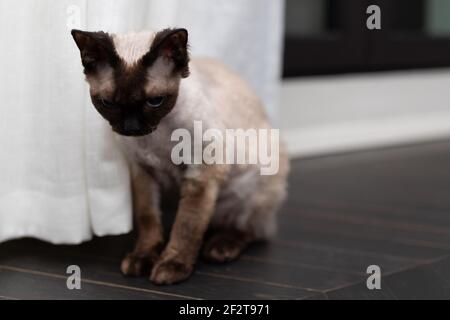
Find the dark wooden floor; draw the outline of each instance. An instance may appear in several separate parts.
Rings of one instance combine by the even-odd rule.
[[[120,259],[132,246],[132,236],[99,238],[80,246],[54,246],[28,239],[0,244],[0,299],[393,299],[450,298],[450,141],[430,144],[293,161],[289,198],[280,217],[280,233],[272,243],[253,246],[238,262],[222,266],[200,263],[193,277],[188,281],[179,285],[159,287],[153,285],[143,278],[133,279],[123,277],[118,270]],[[72,264],[81,266],[83,282],[81,290],[67,290],[65,269]],[[382,273],[382,289],[369,291],[366,286],[366,268],[371,264],[380,265]]]

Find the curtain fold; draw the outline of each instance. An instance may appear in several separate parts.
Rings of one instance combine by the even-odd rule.
[[[130,182],[126,160],[116,144],[109,127],[92,106],[89,100],[87,85],[83,79],[79,53],[70,34],[70,29],[102,30],[119,33],[176,26],[189,29],[192,54],[219,58],[247,78],[266,103],[269,113],[275,118],[280,69],[283,1],[261,0],[222,0],[218,1],[198,0],[38,0],[1,0],[0,5],[0,148],[0,241],[22,237],[34,237],[55,243],[79,243],[89,239],[94,235],[113,235],[129,232],[132,226]]]

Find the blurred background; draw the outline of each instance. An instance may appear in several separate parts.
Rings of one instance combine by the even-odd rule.
[[[424,141],[448,137],[450,133],[450,117],[448,84],[450,80],[450,2],[443,0],[412,0],[378,1],[286,0],[282,100],[280,112],[280,123],[291,150],[296,155],[309,155],[386,145]],[[370,4],[377,4],[381,9],[381,30],[369,30],[365,27],[366,9]]]

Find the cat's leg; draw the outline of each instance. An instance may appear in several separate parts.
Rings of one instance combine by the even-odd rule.
[[[172,228],[170,240],[153,269],[151,275],[150,280],[157,284],[169,284],[185,280],[192,273],[203,239],[205,233],[207,229],[214,211],[215,205],[221,182],[226,170],[226,166],[209,166],[203,165],[196,168],[190,168],[186,174],[181,187],[181,198],[178,211]]]
[[[279,202],[278,199],[263,197],[262,202],[259,195],[254,195],[247,197],[244,202],[239,196],[227,199],[228,205],[223,207],[218,203],[217,217],[214,217],[202,250],[202,257],[207,261],[217,263],[226,263],[236,260],[251,243],[268,240],[275,233],[276,227],[276,219],[277,207],[274,206],[274,202]],[[229,203],[235,201],[234,206],[230,207]]]
[[[138,235],[134,250],[126,256],[122,262],[121,267],[122,273],[129,276],[139,276],[149,274],[161,251],[163,243],[163,231],[160,219],[160,201],[159,188],[156,182],[149,174],[136,165],[132,169],[133,212],[135,216]]]
[[[287,161],[285,161],[284,166],[280,172],[276,175],[270,176],[251,175],[244,178],[245,184],[239,181],[235,184],[239,187],[231,186],[234,191],[226,194],[223,198],[219,198],[216,213],[212,220],[209,236],[205,240],[205,244],[202,251],[202,255],[205,260],[218,263],[224,263],[236,260],[249,245],[254,242],[267,240],[275,234],[276,230],[277,214],[286,194],[286,179],[288,167]]]

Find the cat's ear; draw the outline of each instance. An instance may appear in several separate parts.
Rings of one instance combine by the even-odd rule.
[[[143,57],[143,63],[150,67],[157,59],[161,57],[173,63],[174,67],[174,70],[180,72],[182,77],[187,77],[189,74],[188,32],[186,29],[166,29],[157,33],[149,52]]]
[[[74,29],[71,32],[76,44],[80,51],[81,59],[86,73],[95,72],[99,66],[106,64],[113,66],[117,63],[114,46],[111,37],[106,32],[89,32]]]

